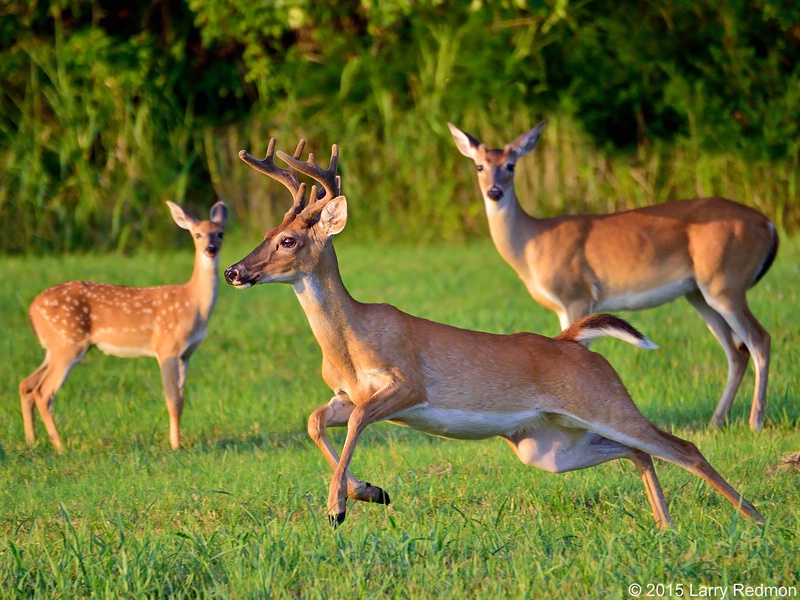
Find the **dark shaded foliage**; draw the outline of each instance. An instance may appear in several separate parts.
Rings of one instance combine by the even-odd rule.
[[[776,163],[784,171],[785,189],[757,195],[783,195],[785,204],[771,208],[785,225],[797,220],[784,214],[796,194],[800,130],[800,5],[782,0],[725,1],[658,0],[654,2],[482,0],[469,3],[432,0],[247,2],[206,0],[120,1],[46,0],[36,3],[11,0],[0,6],[0,217],[21,226],[0,242],[0,249],[10,252],[89,249],[124,249],[147,240],[157,244],[171,238],[159,202],[168,198],[205,205],[213,194],[231,194],[241,221],[253,218],[252,187],[231,175],[236,151],[228,146],[280,133],[346,143],[352,154],[372,160],[347,163],[349,189],[373,196],[402,188],[377,204],[372,218],[401,236],[410,219],[429,222],[453,240],[479,231],[473,210],[449,202],[464,180],[441,181],[427,164],[447,156],[439,171],[447,173],[455,163],[444,123],[449,120],[480,132],[496,131],[499,138],[546,115],[570,117],[598,148],[612,156],[653,145]],[[400,218],[392,224],[378,213],[390,204]],[[270,195],[267,214],[280,211]]]

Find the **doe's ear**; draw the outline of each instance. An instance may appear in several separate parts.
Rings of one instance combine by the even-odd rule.
[[[476,157],[477,151],[481,144],[478,140],[469,134],[460,130],[454,125],[448,122],[448,126],[459,150],[463,155],[474,160]]]
[[[319,225],[328,236],[332,236],[338,234],[344,229],[347,219],[347,202],[345,196],[338,196],[326,204],[320,215]]]
[[[174,220],[178,226],[184,229],[189,230],[200,221],[180,206],[170,201],[166,201]]]
[[[543,120],[534,128],[520,135],[513,143],[509,145],[510,149],[514,152],[517,157],[521,157],[526,155],[533,151],[537,146],[546,122]]]
[[[224,227],[228,217],[228,211],[226,206],[223,201],[218,201],[211,207],[210,214],[210,220],[214,223],[222,227]]]

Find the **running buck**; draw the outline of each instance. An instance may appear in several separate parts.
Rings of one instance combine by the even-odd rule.
[[[191,279],[186,284],[151,287],[128,287],[79,281],[65,283],[49,288],[38,295],[30,306],[29,315],[33,328],[46,352],[44,363],[19,385],[26,442],[31,446],[35,441],[33,414],[36,406],[53,444],[60,452],[64,449],[52,416],[55,396],[70,371],[83,357],[90,347],[95,346],[106,354],[122,357],[155,357],[159,363],[170,420],[170,442],[173,449],[180,448],[179,423],[183,406],[185,378],[189,359],[205,338],[209,319],[217,298],[218,282],[218,261],[228,209],[223,202],[218,202],[211,208],[209,221],[200,221],[175,203],[167,202],[173,218],[178,225],[192,234],[195,246],[195,262]]]
[[[475,162],[492,238],[500,255],[519,275],[535,301],[557,313],[562,329],[596,311],[634,310],[655,307],[684,296],[699,313],[726,353],[729,369],[726,385],[708,426],[723,426],[752,355],[755,363],[755,388],[749,422],[751,429],[761,429],[764,419],[770,352],[770,337],[747,307],[746,291],[757,283],[769,269],[778,251],[778,237],[774,225],[760,212],[720,197],[668,202],[654,206],[598,216],[583,215],[542,218],[531,217],[520,206],[514,190],[514,169],[518,160],[535,149],[545,123],[541,123],[501,149],[489,149],[469,134],[448,123],[459,152]]]
[[[447,438],[468,439],[503,437],[522,462],[552,472],[577,470],[620,458],[630,459],[640,471],[656,522],[664,528],[672,524],[650,455],[676,463],[710,483],[744,514],[762,523],[762,516],[712,468],[693,444],[657,429],[638,411],[612,367],[601,355],[591,352],[584,344],[599,336],[613,336],[644,348],[654,347],[645,337],[621,319],[608,315],[593,315],[577,322],[553,339],[530,333],[497,335],[461,329],[411,316],[388,304],[365,304],[352,299],[341,279],[332,239],[346,226],[347,204],[336,176],[338,149],[334,144],[329,169],[321,169],[310,154],[306,163],[298,160],[305,142],[301,140],[293,158],[279,151],[277,155],[291,166],[285,169],[274,164],[275,142],[273,138],[262,161],[241,150],[240,157],[253,168],[284,183],[295,199],[280,225],[268,231],[259,247],[224,272],[228,283],[242,289],[258,284],[280,282],[292,285],[323,353],[322,377],[336,395],[309,416],[308,431],[334,472],[328,499],[329,520],[334,527],[345,519],[346,499],[389,504],[389,496],[382,489],[355,478],[348,470],[360,435],[369,424],[384,420]],[[341,457],[337,454],[326,433],[326,427],[348,427]],[[297,170],[323,184],[321,193],[312,185],[309,204],[305,203],[305,183],[297,183]]]

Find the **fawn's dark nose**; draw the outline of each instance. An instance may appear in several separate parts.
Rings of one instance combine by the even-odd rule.
[[[487,196],[494,201],[498,201],[502,198],[504,193],[502,188],[498,186],[492,186],[487,192]]]
[[[205,251],[207,255],[211,257],[215,257],[218,251],[218,249],[215,245],[211,244],[206,247]]]

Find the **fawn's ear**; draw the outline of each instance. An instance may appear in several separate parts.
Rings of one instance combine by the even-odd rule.
[[[526,155],[533,151],[537,146],[546,122],[543,120],[534,128],[522,134],[511,144],[507,146],[515,155],[518,158]]]
[[[188,212],[186,211],[180,206],[170,201],[166,201],[174,220],[178,226],[184,229],[189,230],[199,222],[199,220]]]
[[[338,196],[326,204],[320,215],[319,225],[328,236],[332,236],[338,234],[344,229],[347,219],[347,202],[345,196]]]
[[[228,211],[226,205],[221,201],[217,201],[212,207],[210,211],[210,220],[221,227],[224,227],[228,217]]]
[[[478,140],[469,134],[460,130],[454,125],[448,122],[448,126],[459,150],[463,155],[474,160],[476,159],[477,152],[481,144]]]

